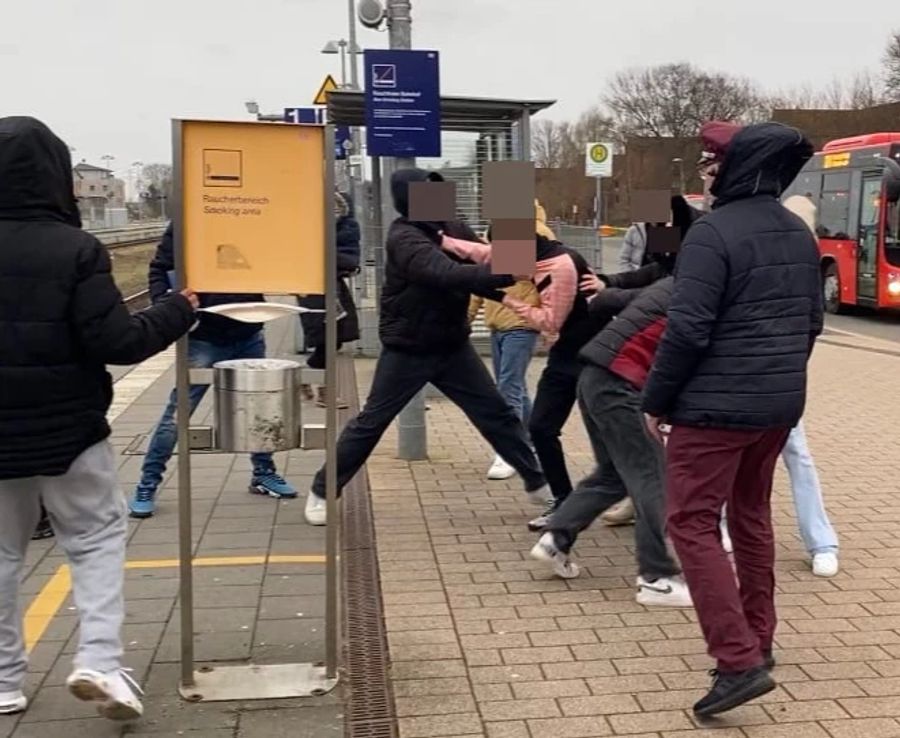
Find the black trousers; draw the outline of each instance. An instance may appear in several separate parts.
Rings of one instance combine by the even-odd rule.
[[[581,481],[573,492],[551,517],[547,530],[554,532],[559,543],[567,550],[573,545],[579,533],[592,524],[598,516],[630,493],[636,510],[635,543],[639,573],[648,578],[668,577],[678,573],[679,569],[668,552],[664,536],[665,503],[664,454],[662,445],[651,438],[646,430],[640,406],[642,393],[628,382],[600,367],[588,366],[583,370],[578,387],[578,401],[596,460],[596,469]]]
[[[523,479],[527,491],[534,491],[547,483],[535,457],[528,444],[524,427],[516,414],[499,393],[486,367],[469,342],[449,354],[417,355],[384,348],[378,360],[372,385],[364,409],[344,427],[337,444],[337,464],[338,490],[342,489],[364,465],[384,433],[398,414],[418,392],[431,383],[460,408],[499,455],[516,470]],[[325,496],[325,467],[316,474],[311,491],[320,498]]]
[[[558,359],[551,355],[539,381],[529,422],[529,432],[536,453],[555,499],[561,501],[572,492],[572,484],[568,471],[560,438],[562,429],[569,418],[575,405],[578,382],[581,366],[575,359]]]

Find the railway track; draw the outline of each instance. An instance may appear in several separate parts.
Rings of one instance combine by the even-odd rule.
[[[149,290],[144,290],[129,296],[125,297],[124,302],[126,306],[132,312],[137,312],[149,306],[150,304]]]

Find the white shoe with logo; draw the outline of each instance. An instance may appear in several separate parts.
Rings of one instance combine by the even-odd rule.
[[[685,582],[680,577],[664,577],[651,581],[639,576],[637,580],[637,592],[636,601],[640,604],[647,606],[677,607],[682,608],[692,607],[693,603],[689,590]]]
[[[579,576],[580,570],[577,564],[571,560],[570,556],[558,548],[552,531],[543,534],[536,545],[532,549],[529,555],[536,560],[549,564],[555,574],[563,579],[571,579]]]
[[[138,719],[143,713],[143,707],[140,698],[143,692],[138,684],[130,675],[127,670],[121,669],[111,672],[103,673],[88,669],[76,669],[67,680],[67,686],[71,694],[81,701],[97,703],[97,711],[102,716],[114,721],[128,721]]]
[[[501,457],[497,456],[489,470],[487,476],[489,480],[506,480],[512,478],[516,473],[515,469],[511,466]]]
[[[13,691],[11,692],[0,692],[0,715],[10,715],[22,712],[27,708],[28,703],[27,699],[21,691]]]

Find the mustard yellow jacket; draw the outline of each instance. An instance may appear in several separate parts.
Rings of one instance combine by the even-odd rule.
[[[526,322],[510,309],[497,302],[476,296],[472,296],[469,307],[469,322],[474,321],[480,309],[484,306],[485,322],[491,332],[501,332],[517,329],[534,330]],[[534,284],[530,281],[519,281],[514,285],[503,290],[507,294],[533,306],[540,306],[540,296]]]

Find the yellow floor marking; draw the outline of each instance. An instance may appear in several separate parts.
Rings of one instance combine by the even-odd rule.
[[[270,564],[308,564],[325,563],[326,559],[324,556],[310,555],[273,555],[267,556],[214,557],[206,558],[194,558],[193,567],[244,566]],[[125,568],[129,570],[136,569],[177,568],[180,563],[178,559],[161,559],[159,560],[142,560],[127,562]]]
[[[62,565],[44,586],[28,608],[24,621],[26,649],[30,652],[44,634],[52,620],[69,594],[71,586],[70,571],[68,566]]]
[[[71,579],[69,567],[63,564],[44,586],[27,609],[24,619],[26,649],[29,653],[39,641],[62,606],[71,591]],[[193,565],[197,567],[248,566],[270,564],[324,564],[327,557],[318,555],[270,555],[263,556],[208,557],[194,558]],[[125,564],[127,570],[174,568],[179,566],[179,559],[129,561]]]

